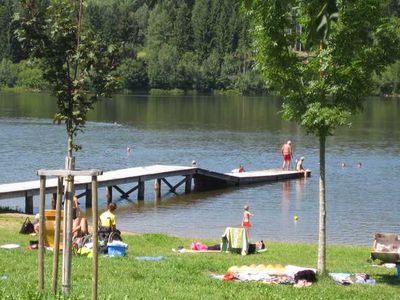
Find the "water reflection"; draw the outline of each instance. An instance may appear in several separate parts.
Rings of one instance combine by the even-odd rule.
[[[284,214],[287,214],[289,207],[290,201],[291,181],[287,180],[282,183],[282,207]]]
[[[301,178],[296,180],[295,182],[296,186],[295,201],[295,209],[296,211],[300,211],[303,198],[306,193],[303,189],[305,189],[307,181],[308,180],[306,176],[305,178]]]

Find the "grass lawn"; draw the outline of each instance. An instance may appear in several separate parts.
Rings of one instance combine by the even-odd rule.
[[[127,256],[119,258],[99,257],[99,275],[98,298],[103,299],[400,299],[400,281],[396,276],[396,270],[373,266],[369,259],[370,248],[362,246],[329,246],[327,254],[327,267],[329,272],[365,272],[378,282],[375,286],[356,284],[349,286],[340,286],[328,277],[320,276],[318,282],[309,287],[297,289],[290,285],[270,285],[252,282],[226,282],[208,278],[211,273],[224,274],[230,266],[257,264],[290,264],[307,267],[315,267],[317,259],[317,244],[273,243],[266,242],[269,251],[259,254],[244,256],[223,253],[185,254],[173,253],[171,249],[180,245],[189,247],[193,239],[185,239],[159,234],[128,235],[123,233],[124,240],[129,246]],[[29,241],[38,237],[22,235],[18,233],[25,216],[17,214],[0,214],[0,244],[13,243],[21,244],[21,248],[12,250],[0,249],[0,299],[65,299],[61,296],[57,297],[51,294],[51,276],[52,252],[47,252],[45,258],[45,293],[37,294],[37,251],[26,249]],[[69,299],[91,299],[91,258],[74,256],[72,263],[72,292]],[[143,261],[135,259],[135,256],[161,256],[167,256],[163,261]],[[220,241],[216,240],[201,240],[206,243],[216,243]]]

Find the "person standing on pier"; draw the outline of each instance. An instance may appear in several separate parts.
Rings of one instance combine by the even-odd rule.
[[[283,161],[282,170],[290,170],[291,160],[293,156],[291,141],[290,140],[286,142],[288,143],[283,144],[281,150]]]

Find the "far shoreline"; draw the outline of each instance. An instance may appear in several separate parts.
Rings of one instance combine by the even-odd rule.
[[[210,92],[203,92],[195,90],[184,90],[176,88],[168,89],[163,89],[154,88],[147,90],[121,90],[116,92],[112,94],[111,98],[115,96],[121,95],[144,96],[166,96],[170,97],[177,96],[175,97],[186,96],[233,96],[254,97],[275,96],[279,97],[280,96],[273,93],[248,94],[243,94],[236,90],[214,90]],[[20,87],[8,87],[0,86],[0,93],[21,94],[25,93],[44,94],[51,95],[53,91],[49,90],[44,90],[32,89]],[[367,97],[379,97],[380,99],[387,100],[393,99],[400,98],[400,94],[372,94]]]

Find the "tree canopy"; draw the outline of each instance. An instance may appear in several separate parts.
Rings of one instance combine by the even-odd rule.
[[[112,72],[117,66],[118,57],[117,47],[112,44],[108,44],[95,33],[93,29],[83,24],[82,19],[83,7],[80,1],[61,0],[55,1],[45,1],[23,0],[21,4],[21,12],[15,15],[15,20],[19,22],[20,26],[17,32],[19,39],[27,54],[40,60],[44,78],[51,86],[57,98],[58,112],[53,119],[58,123],[65,122],[68,136],[71,140],[68,151],[80,148],[72,142],[73,136],[84,127],[88,111],[93,108],[93,104],[102,97],[110,96],[116,86],[116,80]]]
[[[380,1],[338,1],[338,9],[328,12],[327,8],[332,1],[272,1],[252,1],[252,8],[249,12],[254,22],[253,30],[257,52],[257,59],[270,88],[277,90],[285,99],[283,110],[285,118],[297,121],[309,131],[318,135],[331,134],[334,128],[347,123],[350,114],[360,110],[365,96],[372,94],[373,73],[381,74],[388,65],[394,63],[399,56],[399,20],[395,18],[386,18],[384,2]],[[300,37],[304,46],[309,45],[305,52],[296,51],[291,47],[298,35],[293,28],[296,24],[302,26],[304,32]],[[317,21],[325,11],[329,20],[336,20],[331,14],[337,15],[337,22],[327,22],[325,27]],[[315,30],[321,27],[321,35],[317,35]],[[330,26],[329,35],[327,30]]]
[[[138,90],[178,88],[184,90],[196,90],[202,92],[211,92],[215,90],[234,90],[238,93],[246,94],[265,93],[266,89],[259,72],[254,66],[253,55],[244,49],[250,49],[250,41],[248,37],[249,24],[245,17],[240,15],[238,8],[229,1],[205,0],[129,0],[125,1],[111,0],[106,1],[88,0],[86,4],[84,26],[92,28],[93,33],[107,44],[122,44],[121,58],[122,62],[117,71],[121,89]],[[14,33],[21,25],[20,21],[11,19],[14,13],[19,13],[22,8],[19,0],[0,1],[0,25],[0,44],[4,45],[0,51],[0,58],[18,64],[28,56],[27,48],[22,49]],[[0,79],[0,85],[16,86],[16,80]],[[37,1],[38,5],[42,3],[46,1]]]
[[[256,53],[252,51],[249,29],[249,15],[240,14],[235,1],[199,0],[109,0],[105,1],[87,0],[84,21],[92,30],[109,44],[123,44],[121,56],[123,62],[117,70],[121,89],[135,90],[164,89],[178,88],[184,90],[195,90],[203,92],[211,92],[215,90],[232,90],[244,94],[261,94],[266,92],[266,85],[255,62]],[[30,80],[18,81],[19,73],[24,68],[28,68],[30,64],[18,64],[27,58],[27,53],[20,45],[14,31],[20,27],[19,21],[13,21],[13,15],[21,10],[20,0],[2,0],[0,4],[0,45],[0,60],[6,60],[5,67],[11,62],[15,64],[16,74],[8,78],[0,78],[0,85],[13,87],[21,83],[28,84],[39,79],[35,77]],[[390,67],[383,81],[379,74],[373,81],[374,93],[398,93],[392,87],[397,88],[394,67]],[[324,7],[315,6],[314,23],[327,24],[338,16],[334,11],[333,0]],[[398,17],[400,9],[398,0],[385,0],[384,13],[390,18]],[[159,44],[160,34],[164,34],[163,41],[165,49]],[[327,27],[321,26],[321,30],[312,35],[326,32]],[[308,45],[305,35],[302,39],[303,46]],[[160,57],[154,54],[161,51],[166,52]],[[294,35],[294,42],[299,44],[299,39]],[[32,76],[42,75],[31,71]],[[7,74],[7,69],[0,71]],[[158,45],[155,49],[152,45]]]

